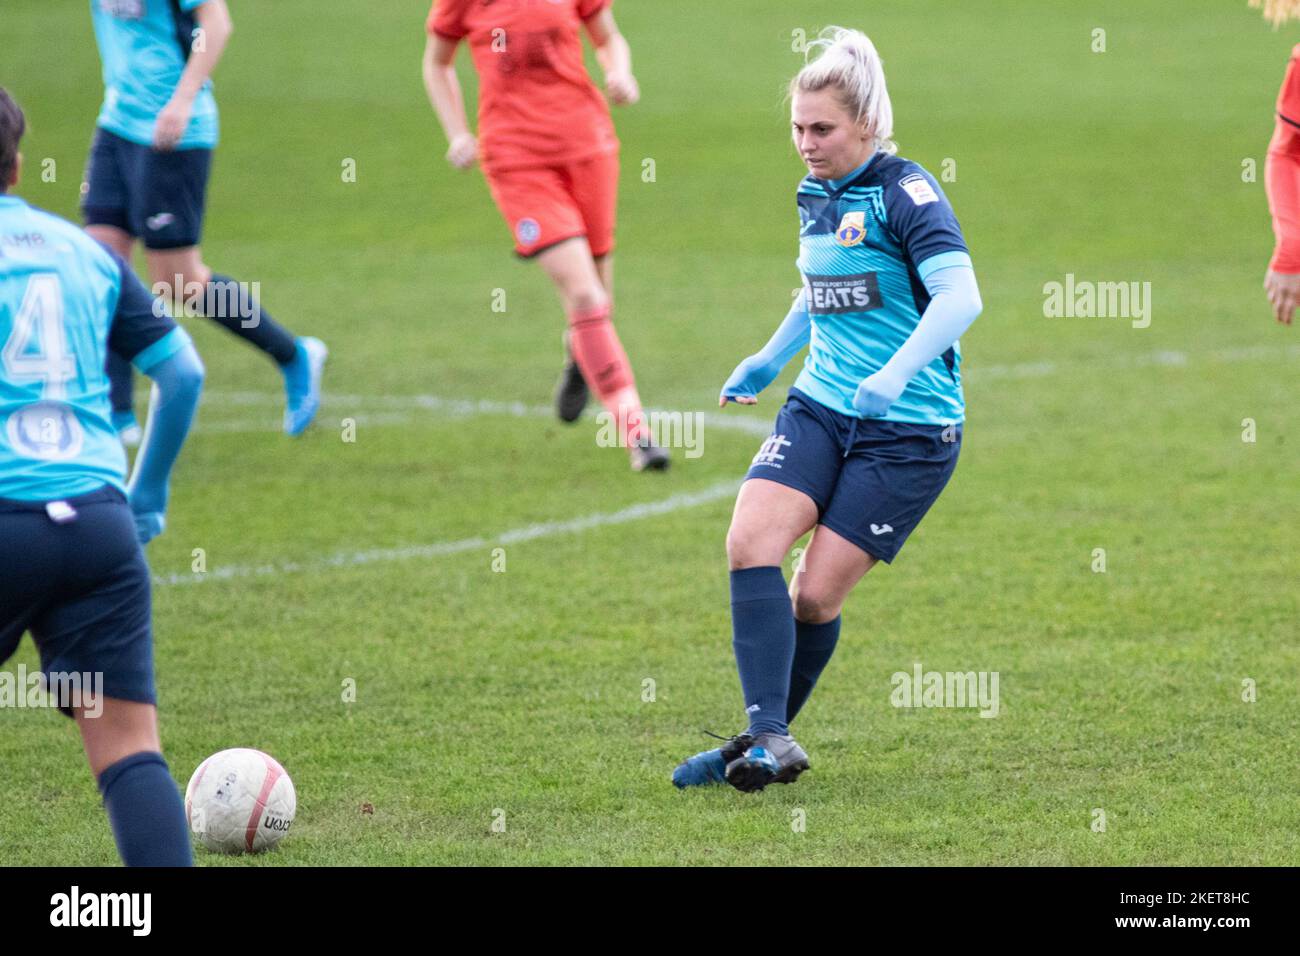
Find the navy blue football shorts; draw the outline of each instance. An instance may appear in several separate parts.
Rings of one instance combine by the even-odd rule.
[[[745,477],[772,480],[807,494],[818,507],[819,522],[881,561],[891,562],[946,485],[955,467],[961,443],[961,426],[921,425],[851,417],[832,410],[792,387],[787,401],[778,414],[772,435],[765,440]]]
[[[152,654],[150,576],[136,536],[132,514],[121,491],[108,486],[88,494],[67,499],[64,503],[76,517],[55,505],[52,513],[44,502],[23,502],[0,498],[0,665],[14,654],[25,631],[33,633],[44,674],[100,674],[104,696],[135,702],[156,703]]]
[[[85,224],[114,226],[142,240],[147,249],[166,250],[198,245],[201,237],[212,152],[209,148],[162,151],[135,143],[97,127],[93,139],[83,187],[82,213]]]

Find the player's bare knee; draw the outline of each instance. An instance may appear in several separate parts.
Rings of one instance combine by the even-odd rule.
[[[761,533],[733,524],[727,533],[726,546],[730,570],[739,570],[747,568],[773,565],[779,563],[779,558],[774,558],[774,553],[779,553],[779,549],[770,541],[765,540]]]
[[[792,590],[792,599],[795,618],[802,622],[812,624],[822,624],[833,620],[840,614],[842,603],[838,596],[830,593],[814,584],[810,586],[803,582],[797,580]]]
[[[571,314],[588,312],[600,308],[608,301],[608,297],[604,291],[595,285],[584,285],[566,290],[565,297],[568,310]]]

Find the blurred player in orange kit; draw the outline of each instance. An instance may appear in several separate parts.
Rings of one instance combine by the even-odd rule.
[[[651,442],[629,360],[611,321],[614,231],[619,148],[608,106],[586,71],[579,27],[585,27],[604,73],[606,93],[614,104],[635,104],[640,92],[631,70],[630,51],[614,20],[610,0],[435,0],[427,22],[428,39],[422,68],[427,92],[450,144],[447,160],[463,170],[480,160],[493,197],[514,236],[517,255],[536,259],[556,285],[567,315],[566,350],[570,353],[556,393],[557,414],[563,421],[576,422],[586,404],[589,386],[616,421],[634,471],[666,469],[668,454]],[[470,131],[453,61],[460,40],[467,40],[479,78],[479,139]]]
[[[1267,269],[1264,286],[1277,321],[1291,326],[1295,309],[1300,306],[1300,44],[1293,49],[1277,102],[1275,128],[1267,153],[1265,176],[1266,188],[1276,241],[1274,252]],[[1265,16],[1276,26],[1300,16],[1300,0],[1251,0],[1251,7],[1264,6]]]

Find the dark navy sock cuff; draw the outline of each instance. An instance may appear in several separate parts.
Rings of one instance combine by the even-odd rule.
[[[125,757],[106,768],[100,773],[97,779],[101,795],[107,794],[109,790],[126,772],[138,766],[153,763],[161,765],[165,771],[169,772],[166,762],[161,753],[150,751],[145,751]]]
[[[733,604],[784,598],[788,599],[787,587],[780,566],[761,566],[730,571],[731,600]]]
[[[837,615],[833,620],[822,623],[809,623],[795,619],[797,640],[800,644],[818,646],[827,643],[832,643],[837,639],[841,626],[841,617]]]

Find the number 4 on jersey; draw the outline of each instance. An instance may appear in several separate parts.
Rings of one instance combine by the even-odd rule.
[[[59,277],[53,274],[35,275],[29,281],[22,303],[14,319],[12,331],[0,354],[6,376],[12,381],[35,380],[42,382],[42,399],[56,401],[66,398],[66,384],[77,372],[75,359],[68,349],[63,320],[63,298]]]

